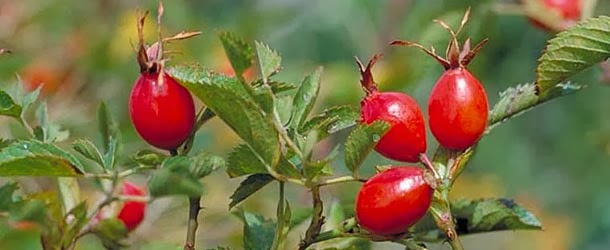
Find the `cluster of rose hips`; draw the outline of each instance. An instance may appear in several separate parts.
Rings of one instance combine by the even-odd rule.
[[[414,163],[420,161],[430,169],[430,173],[422,168],[415,166],[394,166],[373,176],[361,188],[356,199],[356,218],[360,226],[373,234],[388,236],[404,233],[425,215],[432,201],[436,181],[442,177],[437,175],[425,154],[426,148],[426,133],[424,117],[416,101],[406,94],[398,92],[379,92],[371,74],[371,68],[379,58],[378,54],[371,59],[366,67],[357,59],[362,77],[361,84],[367,95],[361,102],[361,121],[367,125],[381,119],[390,125],[389,130],[382,136],[375,148],[378,153],[392,160]],[[438,22],[451,33],[452,37],[447,50],[447,58],[443,58],[418,44],[406,41],[394,41],[392,45],[414,46],[420,48],[439,62],[446,69],[432,89],[428,99],[428,124],[432,133],[440,145],[448,150],[461,151],[475,144],[486,130],[488,114],[488,104],[486,92],[477,78],[472,75],[466,67],[486,42],[485,39],[471,49],[469,39],[465,41],[461,50],[457,39],[457,35],[467,20],[467,12],[457,33],[443,22]]]

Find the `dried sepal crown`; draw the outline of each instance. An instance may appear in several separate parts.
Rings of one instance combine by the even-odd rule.
[[[451,36],[451,38],[445,52],[446,57],[439,56],[433,47],[429,49],[420,44],[411,41],[397,40],[390,43],[392,45],[409,46],[418,48],[437,60],[446,70],[467,66],[484,45],[488,42],[487,38],[484,39],[471,49],[471,41],[468,37],[463,44],[462,49],[460,49],[460,44],[457,37],[468,21],[470,14],[470,8],[468,8],[463,17],[457,30],[455,31],[448,24],[441,20],[435,19],[434,21],[449,32]]]
[[[140,67],[140,72],[157,73],[162,71],[164,60],[164,53],[163,44],[173,41],[186,39],[202,34],[198,31],[182,31],[172,36],[163,38],[161,30],[162,18],[164,12],[164,8],[162,2],[159,2],[157,17],[157,23],[158,41],[149,46],[148,47],[144,41],[144,23],[149,13],[148,11],[138,13],[138,20],[137,25],[138,39],[137,60]]]
[[[374,80],[371,70],[372,70],[372,68],[376,63],[383,55],[381,54],[375,54],[368,62],[366,66],[366,68],[363,63],[362,63],[358,57],[355,57],[355,60],[360,72],[361,76],[361,81],[360,79],[361,86],[367,94],[369,94],[377,91],[377,84]]]

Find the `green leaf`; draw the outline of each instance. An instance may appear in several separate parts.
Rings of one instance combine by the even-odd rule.
[[[369,125],[363,124],[358,125],[349,135],[345,143],[345,164],[348,169],[356,173],[358,168],[363,162],[368,155],[374,148],[377,143],[390,127],[388,123],[379,120]]]
[[[232,178],[250,174],[260,174],[267,173],[267,170],[264,164],[257,156],[248,145],[244,144],[240,144],[234,148],[228,157],[228,163],[227,174]]]
[[[0,91],[0,115],[7,116],[15,118],[19,118],[21,116],[22,108],[21,106],[15,103],[13,99],[9,94],[4,91]]]
[[[98,128],[102,138],[104,151],[107,152],[109,149],[112,138],[116,138],[118,131],[117,127],[104,102],[101,102],[99,105],[97,114],[98,116]]]
[[[75,176],[83,173],[83,167],[76,157],[52,144],[40,142],[34,139],[29,141],[19,141],[5,148],[0,151],[0,176]]]
[[[543,54],[539,60],[539,64],[537,68],[537,93],[544,98],[548,95],[553,94],[554,86],[577,73],[610,57],[610,17],[605,16],[595,17],[580,22],[576,25],[564,31],[557,34],[556,37],[550,40]]]
[[[260,215],[254,214],[244,211],[237,215],[241,218],[244,223],[244,235],[243,239],[244,243],[244,250],[266,250],[270,249],[273,243],[276,225],[274,221],[266,219]]]
[[[130,156],[130,159],[135,162],[142,165],[149,166],[153,166],[160,165],[168,156],[152,150],[146,149],[144,150],[139,151],[135,154]]]
[[[104,162],[101,154],[95,145],[90,140],[86,139],[76,139],[78,140],[74,141],[72,145],[74,150],[76,151],[88,159],[93,161],[97,163],[101,166],[103,167],[104,166]]]
[[[154,172],[151,178],[149,179],[148,184],[151,196],[155,197],[159,197],[173,195],[186,195],[190,197],[198,197],[202,195],[204,191],[204,187],[197,177],[192,174],[191,170],[192,160],[185,156],[169,157],[164,161],[160,170]]]
[[[512,200],[503,198],[495,198],[491,199],[484,199],[474,200],[462,199],[452,202],[451,209],[453,215],[456,221],[456,231],[461,235],[489,232],[497,231],[516,230],[541,230],[542,226],[540,222],[532,213],[516,203]],[[414,227],[411,231],[416,233],[416,238],[427,241],[440,241],[446,238],[445,234],[437,228],[433,218],[431,216],[427,216]]]
[[[296,129],[300,128],[303,123],[307,117],[314,105],[316,101],[319,92],[323,68],[319,66],[316,71],[304,78],[297,92],[294,97],[293,104],[293,109],[291,121],[291,127]]]
[[[297,86],[291,83],[284,82],[280,81],[275,81],[271,80],[267,82],[267,85],[270,86],[273,93],[276,94],[295,89],[297,88]],[[263,85],[265,83],[261,80],[258,80],[251,84],[255,87],[255,88]]]
[[[214,171],[218,169],[226,166],[226,162],[222,157],[205,152],[202,152],[196,156],[191,158],[192,160],[190,171],[195,178],[202,178],[210,174]]]
[[[276,96],[276,110],[281,123],[281,124],[285,126],[289,123],[292,111],[292,105],[293,97],[289,95],[279,95],[281,96]]]
[[[264,174],[268,173],[267,167],[265,165],[261,160],[252,150],[248,145],[240,144],[234,148],[228,157],[227,170],[227,174],[232,178],[233,178],[245,175],[256,174]],[[297,178],[301,176],[299,170],[288,160],[284,156],[280,156],[280,159],[275,170],[287,176]]]
[[[231,201],[229,205],[229,209],[231,209],[242,201],[246,199],[253,194],[274,180],[273,176],[266,174],[255,174],[248,176],[245,180],[241,182],[239,186],[230,197]]]
[[[250,145],[253,150],[264,162],[270,166],[277,165],[280,155],[280,147],[278,134],[272,121],[273,117],[267,117],[266,112],[260,107],[259,102],[253,96],[254,91],[251,86],[243,84],[235,79],[214,75],[206,72],[201,69],[182,67],[171,70],[172,75],[200,99],[220,118],[243,140]]]
[[[304,166],[303,170],[304,174],[307,179],[313,179],[320,176],[328,176],[332,175],[332,166],[329,161],[323,160],[318,160],[320,161],[309,162]]]
[[[115,218],[108,218],[101,221],[92,228],[92,233],[96,235],[102,242],[105,247],[109,249],[117,249],[122,248],[127,246],[123,241],[128,238],[128,232],[126,226],[119,220]]]
[[[270,48],[265,44],[261,42],[255,40],[256,55],[257,55],[259,70],[264,83],[268,82],[268,78],[272,75],[278,72],[281,68],[281,57],[277,52]]]
[[[67,213],[67,218],[72,218],[68,222],[67,231],[62,234],[63,241],[63,245],[66,246],[70,244],[74,239],[81,231],[88,221],[87,214],[87,206],[85,202],[81,202],[81,203],[72,209]]]
[[[582,89],[581,86],[569,83],[561,83],[552,87],[548,94],[544,96],[538,96],[536,93],[536,84],[524,84],[511,87],[500,94],[501,99],[494,105],[489,114],[489,118],[487,132],[488,133],[496,126],[509,119],[510,118],[521,114],[533,107],[555,98],[574,93]]]
[[[27,110],[29,106],[35,102],[38,99],[42,86],[39,86],[38,88],[33,91],[30,92],[25,95],[21,103],[23,110]]]
[[[118,152],[118,141],[116,137],[111,137],[110,136],[108,145],[107,150],[103,157],[103,162],[104,162],[103,166],[107,169],[111,170],[115,168],[116,164],[116,160]]]
[[[355,126],[360,118],[360,114],[358,110],[351,106],[335,106],[324,111],[323,113],[313,117],[301,126],[299,130],[299,134],[305,134],[312,130],[318,130],[318,141],[324,139],[330,135],[343,129]]]
[[[254,59],[254,52],[251,46],[249,45],[236,35],[232,33],[228,32],[221,32],[218,34],[226,54],[237,76],[241,76],[245,70],[252,66],[252,63]]]
[[[14,198],[13,198],[15,191],[19,189],[18,183],[14,182],[16,183],[8,183],[0,187],[0,212],[5,212],[9,210],[10,206],[14,201]]]

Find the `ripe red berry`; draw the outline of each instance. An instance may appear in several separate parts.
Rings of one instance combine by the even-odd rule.
[[[143,220],[145,215],[146,207],[146,203],[137,201],[125,201],[117,216],[118,219],[122,221],[125,225],[128,231],[133,231]],[[134,184],[126,180],[123,184],[122,194],[130,196],[144,196],[145,192],[141,188]]]
[[[376,55],[368,64],[366,68],[357,60],[362,76],[361,84],[368,95],[361,101],[361,123],[370,124],[378,120],[382,120],[390,123],[390,128],[380,139],[375,148],[376,151],[388,158],[394,160],[408,162],[418,162],[420,154],[426,152],[426,142],[425,123],[422,112],[417,103],[413,98],[405,94],[397,92],[378,92],[371,73],[371,68],[379,57],[381,55]]]
[[[166,73],[147,73],[145,72],[137,79],[131,93],[129,104],[130,116],[135,128],[142,138],[150,144],[158,148],[169,150],[177,149],[190,135],[194,126],[195,120],[195,111],[193,99],[189,91],[179,84],[171,77]]]
[[[485,91],[478,79],[471,74],[466,67],[487,41],[487,38],[471,49],[470,45],[470,39],[467,39],[463,46],[463,50],[460,50],[460,46],[457,40],[457,35],[446,23],[439,21],[442,26],[450,32],[452,36],[447,53],[447,59],[438,56],[435,52],[415,43],[407,41],[395,41],[391,44],[418,47],[438,61],[446,70],[436,83],[429,96],[428,111],[430,130],[440,145],[446,148],[456,150],[464,150],[477,142],[486,129],[488,116],[488,103]],[[467,11],[457,32],[459,32],[468,19],[469,11]]]
[[[478,79],[471,74],[466,68],[462,67],[457,67],[459,68],[447,70],[439,79],[432,90],[429,99],[428,108],[429,124],[431,131],[437,140],[442,146],[450,149],[461,150],[468,148],[475,143],[481,136],[485,130],[487,124],[488,114],[488,105],[486,93]]]
[[[423,169],[411,166],[404,167],[394,167],[378,174],[369,179],[362,187],[357,195],[355,208],[356,218],[361,227],[372,233],[379,235],[392,235],[404,233],[424,216],[430,206],[433,193],[433,188],[426,182]]]
[[[581,7],[581,0],[538,0],[538,12],[540,7],[543,7],[545,11],[552,13],[554,15],[545,15],[549,17],[556,17],[549,20],[542,20],[535,15],[528,15],[530,22],[534,25],[544,30],[555,31],[560,31],[570,27],[580,20],[582,14]],[[526,9],[528,4],[533,5],[526,0]]]
[[[163,41],[184,39],[197,35],[201,32],[192,32],[182,33],[155,43],[148,47],[144,44],[143,31],[146,15],[140,17],[138,24],[139,48],[137,58],[140,69],[140,76],[136,81],[131,93],[129,101],[130,116],[135,128],[141,137],[150,144],[160,149],[175,150],[191,135],[195,122],[195,109],[193,99],[190,92],[164,71],[163,46]]]
[[[127,201],[123,202],[115,202],[110,206],[106,206],[97,213],[94,219],[95,223],[107,218],[116,218],[121,221],[129,232],[133,231],[144,219],[146,211],[146,203],[138,201]],[[145,192],[143,189],[133,183],[128,181],[124,181],[120,194],[130,196],[144,196]]]

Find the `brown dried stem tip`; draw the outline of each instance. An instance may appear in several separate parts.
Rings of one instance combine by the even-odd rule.
[[[375,64],[383,55],[381,54],[375,54],[369,61],[366,67],[366,69],[363,64],[358,57],[355,57],[356,62],[359,68],[359,70],[361,74],[361,87],[363,88],[367,95],[377,91],[377,85],[374,80],[371,72],[372,68]]]
[[[137,29],[138,35],[138,45],[137,60],[140,67],[140,72],[157,73],[162,71],[164,61],[163,56],[164,56],[163,43],[171,42],[171,41],[187,39],[202,34],[198,31],[182,31],[172,36],[163,38],[161,29],[162,27],[162,17],[164,12],[164,8],[162,2],[159,2],[157,17],[157,23],[158,41],[149,46],[146,45],[144,41],[144,24],[149,12],[147,11],[143,13],[139,12],[138,15]]]
[[[463,17],[456,32],[446,23],[444,21],[435,19],[434,21],[449,32],[451,36],[449,43],[446,50],[446,58],[441,57],[435,52],[434,48],[428,49],[422,45],[410,41],[396,40],[390,43],[392,45],[409,46],[418,48],[437,60],[446,70],[467,66],[484,45],[488,42],[487,38],[478,43],[474,48],[470,49],[470,38],[467,38],[463,45],[462,51],[460,49],[460,45],[457,37],[467,22],[470,15],[470,8],[468,8]]]

